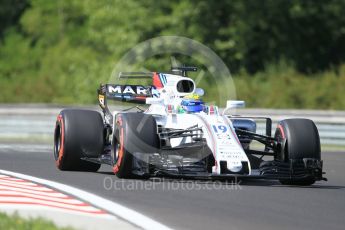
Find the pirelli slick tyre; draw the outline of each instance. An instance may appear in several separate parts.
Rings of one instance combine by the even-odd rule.
[[[159,145],[156,122],[153,116],[142,113],[120,113],[116,117],[114,132],[113,137],[112,154],[113,171],[116,176],[120,178],[148,178],[149,174],[148,170],[149,166],[148,158],[144,159],[148,154],[157,152]],[[139,153],[141,157],[137,157]]]
[[[291,160],[301,160],[304,158],[311,158],[315,159],[320,160],[321,156],[321,151],[319,134],[316,126],[312,120],[306,119],[287,119],[279,122],[275,134],[275,138],[285,138],[286,140],[285,146],[281,153],[276,157],[276,160],[287,162]],[[281,184],[296,185],[310,185],[315,182],[315,178],[309,178],[305,179],[288,179],[280,180]]]
[[[57,168],[61,170],[82,171],[97,171],[101,165],[99,164],[82,160],[83,157],[96,157],[100,155],[104,148],[104,129],[103,120],[100,114],[96,111],[69,109],[61,111],[57,118],[54,135],[54,155]]]

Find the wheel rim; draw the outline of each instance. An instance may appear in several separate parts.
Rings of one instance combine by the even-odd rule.
[[[54,141],[54,155],[56,161],[59,157],[59,154],[61,146],[61,126],[59,125],[58,124],[55,130]]]
[[[286,146],[285,144],[281,150],[281,152],[277,152],[278,156],[277,154],[274,158],[276,160],[284,161],[286,158],[285,154],[286,150]],[[285,136],[282,132],[283,132],[282,128],[277,128],[275,134],[275,138],[281,139],[286,137]]]
[[[114,163],[116,164],[117,161],[119,156],[120,145],[121,144],[117,143],[115,145],[115,149],[114,153],[115,151],[114,158]]]

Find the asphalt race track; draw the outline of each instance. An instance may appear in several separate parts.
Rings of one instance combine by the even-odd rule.
[[[91,192],[140,212],[170,227],[178,229],[314,229],[344,229],[345,223],[345,152],[324,152],[322,156],[328,182],[318,182],[314,185],[309,187],[299,187],[285,186],[273,181],[241,181],[239,185],[223,182],[175,180],[166,180],[152,179],[147,181],[133,180],[122,181],[112,174],[110,167],[102,167],[98,173],[74,172],[63,172],[56,169],[53,158],[53,154],[50,146],[31,145],[27,146],[0,146],[0,169],[22,173],[66,184]]]

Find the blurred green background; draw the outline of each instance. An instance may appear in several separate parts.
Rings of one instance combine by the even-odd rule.
[[[300,108],[345,110],[345,0],[234,0],[230,1],[194,0],[159,1],[147,0],[0,0],[0,103],[33,103],[84,104],[97,103],[96,90],[101,82],[107,82],[114,66],[127,51],[138,43],[154,37],[165,35],[184,36],[202,43],[209,47],[219,55],[231,71],[236,85],[238,98],[246,100],[249,107],[266,108]],[[158,56],[145,67],[153,70],[170,69]],[[209,92],[207,99],[212,101],[213,94]],[[207,90],[211,91],[215,86],[211,84]]]

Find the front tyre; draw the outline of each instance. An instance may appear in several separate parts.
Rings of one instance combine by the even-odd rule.
[[[100,155],[104,148],[104,129],[103,120],[100,114],[97,111],[70,109],[66,109],[61,111],[57,118],[54,135],[54,156],[57,168],[61,170],[82,171],[90,171],[95,172],[102,166],[99,164],[82,160],[85,157],[96,157]]]
[[[289,162],[292,160],[302,161],[307,158],[310,159],[321,160],[321,151],[319,134],[316,126],[312,120],[306,119],[287,119],[279,122],[278,126],[275,133],[275,138],[282,139],[286,139],[285,146],[275,159],[282,162]],[[310,185],[315,183],[315,177],[311,177],[302,179],[286,179],[280,180],[281,184],[294,185]]]
[[[112,148],[112,153],[113,171],[118,178],[149,178],[149,155],[158,151],[159,144],[158,139],[156,122],[153,116],[142,113],[121,113],[116,116]]]

